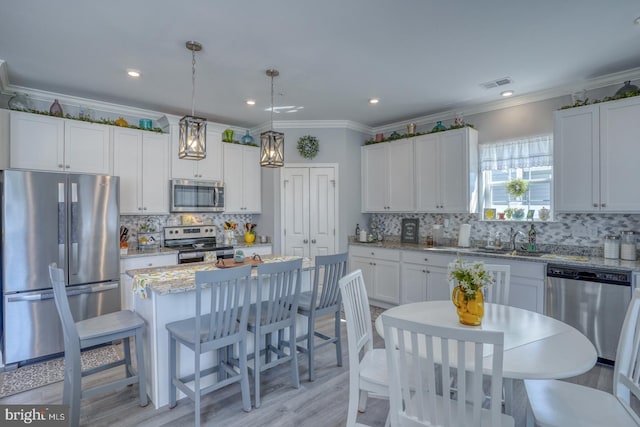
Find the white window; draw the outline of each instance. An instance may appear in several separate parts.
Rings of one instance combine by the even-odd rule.
[[[482,208],[495,208],[497,213],[505,212],[509,209],[524,209],[525,216],[530,209],[534,211],[533,219],[538,219],[540,209],[545,208],[552,210],[552,135],[546,135],[501,142],[480,144],[480,169],[482,173]],[[506,189],[506,184],[516,178],[522,179],[528,183],[528,188],[525,194],[519,198],[509,195]]]

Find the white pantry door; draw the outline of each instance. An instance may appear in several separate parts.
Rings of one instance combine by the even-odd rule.
[[[284,254],[314,258],[317,255],[335,254],[336,230],[336,190],[335,167],[285,167],[282,174],[283,204],[282,212],[284,225],[283,230]]]

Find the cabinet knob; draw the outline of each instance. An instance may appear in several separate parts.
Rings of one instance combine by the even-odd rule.
[[[148,263],[147,265],[148,267],[152,267],[153,265],[153,263]]]
[[[372,263],[372,265],[375,265],[373,266],[378,265],[376,263]]]
[[[308,241],[309,240],[305,239],[304,238],[303,243],[307,244],[305,243],[308,243]]]
[[[142,210],[142,207],[138,207],[138,210]]]
[[[373,252],[371,252],[372,257],[374,255],[376,254]]]
[[[426,270],[426,273],[429,274],[430,274],[430,270]]]
[[[606,203],[602,203],[601,206],[602,207],[606,207]]]
[[[427,273],[427,270],[422,270],[423,273]]]
[[[147,210],[147,207],[143,207],[143,210]]]
[[[70,169],[70,165],[66,165],[66,167],[65,165],[66,169]]]
[[[317,243],[316,242],[316,239],[312,239],[311,242],[313,244]]]
[[[59,169],[60,168],[63,168],[65,166],[62,164],[58,164]]]
[[[598,207],[598,204],[597,203],[593,203],[593,207]]]
[[[425,258],[424,261],[427,262],[428,260],[428,258]]]

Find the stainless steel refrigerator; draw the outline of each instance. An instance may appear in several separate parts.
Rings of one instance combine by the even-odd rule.
[[[63,347],[63,334],[55,306],[47,267],[52,261],[65,270],[70,305],[76,321],[120,310],[119,271],[119,177],[107,176],[4,170],[0,175],[2,239],[1,251],[2,327],[2,347],[4,364],[11,365],[65,351]]]

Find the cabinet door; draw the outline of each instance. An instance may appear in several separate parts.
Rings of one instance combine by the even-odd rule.
[[[448,132],[444,132],[439,135],[439,140],[438,144],[439,152],[439,178],[440,212],[451,213],[457,213],[468,212],[469,189],[468,185],[470,178],[470,174],[468,165],[469,159],[469,152],[466,139],[466,130],[456,130]]]
[[[243,192],[243,213],[261,213],[261,178],[260,153],[260,149],[257,147],[244,146],[243,149],[243,158],[242,162],[243,180],[242,188]]]
[[[179,149],[179,127],[177,126],[172,126],[171,133],[171,147],[170,151],[171,157],[171,179],[198,179],[198,161],[189,159],[181,159],[178,157]],[[207,144],[208,146],[208,139]]]
[[[362,271],[363,278],[368,297],[370,299],[374,298],[375,293],[374,288],[374,280],[375,276],[373,272],[372,258],[361,257],[359,256],[350,256],[349,261],[349,265],[350,271],[353,271],[359,269]]]
[[[51,171],[59,171],[64,170],[64,120],[56,118],[27,113],[12,111],[10,121],[10,168],[16,168]]]
[[[142,131],[142,151],[143,155],[141,164],[142,174],[142,200],[143,212],[146,214],[169,214],[169,146],[170,144],[168,135],[154,133]]]
[[[112,147],[111,138],[111,126],[97,124],[74,120],[64,120],[65,132],[65,147],[64,151],[65,163],[65,169],[70,172],[79,173],[103,174],[110,175],[113,173],[112,159],[111,151]]]
[[[451,295],[448,278],[448,270],[446,267],[434,266],[427,266],[428,273],[427,284],[427,300],[451,300]]]
[[[177,254],[163,254],[161,255],[135,257],[129,257],[121,259],[120,265],[121,267],[121,301],[122,309],[134,309],[135,307],[132,290],[133,288],[133,280],[130,276],[126,274],[126,271],[135,269],[156,267],[177,265]]]
[[[206,155],[205,159],[194,161],[196,170],[197,177],[204,180],[221,181],[223,180],[223,152],[220,132],[214,131],[207,131],[206,136]]]
[[[600,196],[599,119],[599,105],[588,106],[554,112],[554,210],[558,212],[591,212],[600,210]]]
[[[401,270],[401,303],[404,304],[428,300],[427,299],[427,270],[425,265],[410,263],[402,263]]]
[[[374,293],[373,298],[382,301],[395,304],[399,304],[400,271],[399,262],[382,259],[373,259],[374,269],[373,268],[374,276]]]
[[[640,158],[640,146],[638,137],[640,133],[640,101],[634,98],[600,104],[600,207],[602,211],[621,212],[638,212],[640,208],[640,192],[637,188],[640,181],[640,168],[637,163]]]
[[[120,214],[141,214],[143,209],[142,202],[142,171],[143,159],[142,136],[141,131],[131,129],[117,128],[114,131],[114,175],[120,177]]]
[[[388,212],[388,173],[387,144],[382,143],[374,145],[363,147],[361,151],[362,183],[362,212]]]
[[[514,277],[512,269],[509,292],[509,305],[512,306],[540,313],[543,313],[544,309],[544,302],[543,298],[544,292],[544,278],[534,278],[515,276]]]
[[[243,206],[243,153],[242,146],[234,144],[224,144],[224,174],[225,196],[225,213],[244,213]]]
[[[439,200],[439,190],[440,184],[439,167],[438,140],[437,135],[423,135],[414,139],[415,157],[416,191],[416,209],[420,212],[439,212],[440,201]]]
[[[414,157],[413,142],[410,138],[404,141],[390,143],[387,149],[388,165],[388,184],[389,188],[388,192],[389,208],[388,210],[394,212],[412,212],[415,210],[414,183]]]

